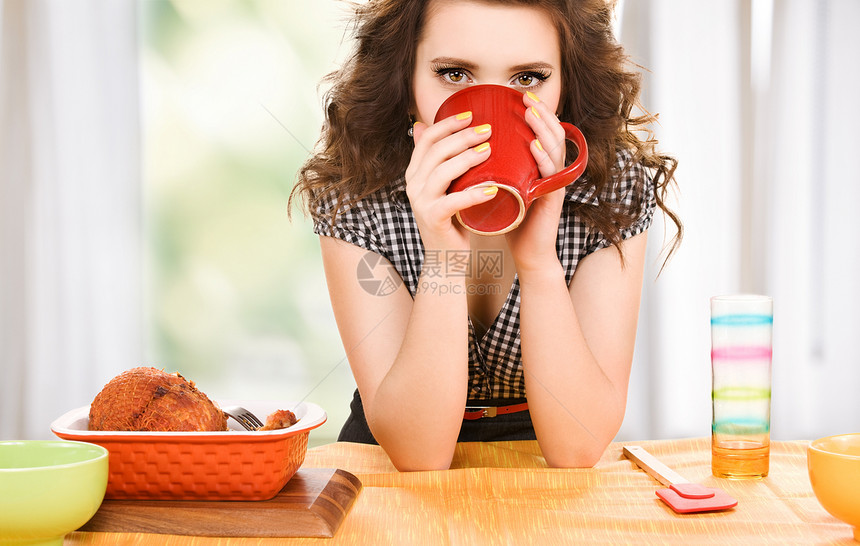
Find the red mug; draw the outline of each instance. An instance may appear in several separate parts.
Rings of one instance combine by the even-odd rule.
[[[525,121],[522,93],[510,87],[499,85],[481,84],[468,87],[453,94],[441,105],[435,117],[435,122],[466,111],[472,111],[472,126],[491,124],[492,133],[489,139],[491,154],[489,158],[454,180],[448,189],[448,193],[478,186],[497,186],[499,190],[495,197],[488,201],[459,211],[456,218],[470,231],[483,235],[498,235],[514,229],[522,222],[530,205],[536,198],[566,186],[580,177],[586,168],[588,158],[587,145],[581,131],[571,123],[561,122],[568,140],[573,141],[579,152],[575,161],[554,175],[540,179],[538,166],[530,150],[530,144],[535,138],[534,132]]]

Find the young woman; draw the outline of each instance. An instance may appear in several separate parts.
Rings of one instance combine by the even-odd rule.
[[[356,50],[343,68],[329,76],[325,122],[318,150],[303,166],[294,195],[304,196],[318,234],[334,313],[358,388],[339,440],[381,444],[399,470],[447,469],[458,441],[536,439],[549,466],[591,466],[598,460],[622,424],[634,345],[648,228],[658,206],[681,228],[677,219],[662,203],[676,163],[636,136],[653,118],[631,116],[639,92],[639,76],[626,68],[626,57],[611,32],[612,5],[604,0],[371,0],[356,8]],[[492,127],[471,127],[470,111],[432,123],[437,109],[447,97],[466,86],[488,83],[506,85],[523,92],[523,116],[535,135],[531,150],[543,177],[564,167],[567,151],[559,119],[580,127],[590,147],[587,173],[574,184],[536,200],[520,227],[504,235],[489,237],[470,233],[455,220],[457,211],[494,198],[494,187],[446,194],[450,181],[490,157]]]

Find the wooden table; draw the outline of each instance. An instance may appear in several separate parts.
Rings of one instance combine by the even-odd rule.
[[[763,480],[739,481],[717,479],[711,476],[709,439],[612,443],[594,469],[548,469],[536,442],[467,443],[458,445],[451,471],[398,473],[380,447],[338,442],[310,449],[303,468],[342,468],[358,476],[364,488],[333,539],[288,539],[212,538],[132,533],[72,533],[66,537],[65,545],[214,545],[323,544],[332,545],[439,544],[462,545],[499,544],[743,544],[854,544],[851,528],[828,514],[814,498],[806,469],[806,442],[778,442],[772,443],[770,475]],[[622,445],[640,445],[689,480],[725,490],[740,502],[730,511],[677,515],[653,494],[661,485],[622,455]]]

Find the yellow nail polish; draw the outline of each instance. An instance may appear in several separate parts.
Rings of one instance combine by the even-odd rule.
[[[458,114],[454,117],[458,120],[464,120],[472,116],[472,112],[471,111],[467,111]]]
[[[536,140],[534,141],[539,151],[543,152],[544,150],[543,146],[542,145],[538,139],[534,139]]]
[[[486,195],[495,195],[498,191],[498,187],[496,186],[488,186],[490,187],[485,187],[483,190],[483,194]]]
[[[540,102],[540,100],[533,92],[529,91],[526,92],[526,93],[529,98],[536,102]]]
[[[535,107],[531,107],[531,110],[533,114],[536,118],[541,119],[541,117]]]
[[[473,148],[475,152],[482,153],[490,149],[490,144],[486,142],[484,142]]]
[[[491,125],[489,124],[484,124],[474,127],[474,129],[475,133],[480,134],[484,134],[490,131],[491,129]]]

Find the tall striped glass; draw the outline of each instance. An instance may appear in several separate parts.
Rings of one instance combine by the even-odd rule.
[[[773,303],[771,297],[756,295],[728,295],[711,297],[712,427],[712,473],[719,478],[761,478],[767,476],[769,468],[769,456]]]

